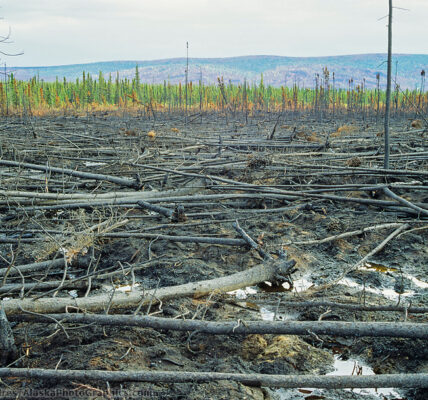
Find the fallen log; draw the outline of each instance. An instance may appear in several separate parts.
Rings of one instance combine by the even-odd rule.
[[[31,368],[0,368],[0,378],[10,378],[45,379],[67,381],[82,381],[97,380],[113,382],[124,382],[128,381],[161,383],[198,382],[208,382],[224,380],[238,382],[250,386],[257,386],[299,388],[307,387],[332,389],[347,388],[379,388],[386,387],[409,388],[423,388],[428,387],[428,374],[424,373],[416,374],[355,375],[347,376],[287,375],[249,374],[209,372],[161,371],[113,371],[91,370],[64,370]]]
[[[176,242],[189,243],[202,243],[216,245],[238,246],[242,246],[246,245],[246,241],[244,239],[224,238],[211,237],[197,236],[179,236],[159,234],[147,233],[132,233],[132,234],[125,232],[118,232],[114,233],[102,234],[100,236],[108,237],[113,238],[126,238],[130,237],[139,238],[150,239],[167,240]]]
[[[64,209],[87,208],[101,207],[118,206],[120,205],[133,207],[137,206],[137,202],[143,198],[149,203],[153,203],[180,202],[179,203],[200,201],[238,199],[246,199],[263,198],[276,199],[281,201],[298,199],[297,197],[293,197],[276,194],[263,193],[251,194],[246,193],[238,194],[222,194],[200,195],[180,195],[164,196],[162,192],[156,192],[158,197],[150,196],[141,196],[144,192],[136,192],[135,196],[129,196],[122,198],[111,198],[98,201],[99,200],[92,200],[84,201],[80,200],[76,202],[62,201],[58,204],[54,205],[40,205],[28,206],[20,208],[21,211],[48,210]],[[196,188],[190,188],[189,192],[196,192]],[[396,205],[396,202],[389,202],[393,205]]]
[[[386,224],[382,224],[368,227],[353,231],[343,233],[327,237],[323,239],[304,241],[290,241],[285,244],[302,245],[306,245],[321,244],[345,238],[363,234],[368,232],[385,229],[390,228],[397,228],[403,225],[401,223],[388,223]]]
[[[172,222],[182,222],[186,220],[186,217],[184,213],[184,207],[181,205],[177,205],[174,210],[164,207],[155,205],[145,201],[140,200],[136,202],[141,208],[150,210],[171,219]]]
[[[109,175],[89,173],[70,169],[53,167],[40,165],[36,164],[19,162],[6,160],[0,160],[0,165],[30,169],[36,170],[43,171],[47,173],[53,173],[72,176],[86,179],[90,179],[100,181],[105,181],[116,184],[133,188],[139,190],[141,185],[135,180],[125,179],[127,178],[121,178]]]
[[[428,307],[420,307],[409,305],[408,307],[404,306],[390,305],[371,305],[367,304],[345,303],[341,303],[329,301],[281,301],[281,307],[293,307],[291,308],[299,307],[307,308],[316,307],[325,307],[345,309],[359,311],[367,311],[380,312],[384,311],[391,312],[424,313],[428,313]]]
[[[8,276],[12,276],[19,275],[19,272],[24,273],[32,272],[42,270],[49,268],[63,267],[65,265],[65,261],[63,257],[57,259],[34,263],[21,265],[5,268],[0,268],[0,277],[3,277],[7,273]]]
[[[38,282],[22,283],[17,283],[5,284],[0,287],[0,294],[9,294],[14,292],[32,290],[36,289],[43,290],[55,288],[62,289],[82,289],[87,288],[89,282],[83,281],[78,281],[73,283],[60,281],[55,280],[55,281]],[[92,287],[95,288],[102,286],[98,283],[92,282]]]
[[[32,202],[39,200],[49,201],[56,200],[56,201],[95,200],[121,199],[129,197],[137,197],[140,199],[145,199],[162,196],[166,197],[170,196],[187,195],[198,192],[202,182],[198,182],[195,184],[179,189],[166,190],[161,192],[155,190],[135,192],[136,191],[114,191],[106,193],[49,193],[25,191],[0,190],[0,198],[4,197],[8,199],[24,198],[31,199]]]
[[[393,192],[387,187],[384,187],[383,190],[384,193],[391,198],[404,205],[417,211],[417,212],[426,216],[428,216],[428,210],[422,208],[403,198],[397,195]]]
[[[260,245],[253,240],[240,226],[238,221],[237,219],[233,225],[234,229],[238,232],[249,246],[258,252],[261,257],[266,260],[273,260],[272,256],[263,250]]]
[[[23,314],[9,315],[10,321],[49,323],[56,320],[62,323],[76,323],[115,326],[129,326],[148,327],[160,330],[194,331],[207,334],[224,335],[238,334],[242,335],[257,334],[275,334],[308,335],[312,333],[319,335],[330,335],[346,337],[404,337],[418,339],[428,339],[428,324],[421,323],[393,322],[354,322],[332,321],[233,321],[214,322],[201,320],[186,320],[146,316],[122,315],[102,315],[68,313],[56,314],[34,315]]]
[[[137,200],[138,207],[139,206],[144,209],[147,209],[167,217],[168,218],[172,218],[173,212],[173,210],[153,204],[140,200],[138,202]]]
[[[153,289],[144,291],[135,289],[129,293],[116,292],[113,296],[109,293],[105,293],[88,297],[81,297],[73,299],[65,298],[42,298],[35,300],[30,298],[22,299],[10,299],[3,302],[4,309],[6,314],[12,314],[21,313],[23,309],[33,312],[42,313],[49,313],[64,312],[67,307],[76,307],[82,310],[90,311],[94,312],[99,311],[104,311],[108,304],[111,310],[115,309],[132,308],[160,300],[189,296],[204,296],[216,290],[225,292],[235,290],[247,286],[251,286],[263,281],[268,281],[275,280],[277,276],[286,276],[295,264],[294,260],[287,261],[281,260],[276,260],[263,263],[247,270],[223,277],[209,280],[194,282],[176,286]]]

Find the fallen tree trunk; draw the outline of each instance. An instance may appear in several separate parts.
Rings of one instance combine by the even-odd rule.
[[[343,233],[327,237],[323,239],[304,241],[299,241],[289,242],[286,244],[301,245],[306,245],[321,244],[345,238],[363,234],[367,232],[391,228],[397,228],[403,225],[402,223],[388,223],[386,224],[382,224],[368,227],[353,231]]]
[[[371,305],[367,304],[345,303],[341,303],[329,301],[281,301],[281,306],[284,307],[293,307],[291,308],[300,307],[308,308],[315,307],[328,307],[352,310],[359,311],[369,311],[380,312],[382,311],[416,313],[428,313],[428,307],[407,306],[387,305]]]
[[[194,282],[176,286],[148,290],[144,291],[135,289],[129,293],[114,293],[113,297],[110,293],[105,293],[98,295],[88,297],[71,299],[69,298],[43,298],[35,300],[29,298],[25,299],[11,299],[3,302],[4,309],[6,314],[12,314],[21,313],[23,309],[33,312],[42,313],[51,313],[64,312],[67,307],[76,307],[82,310],[90,311],[94,312],[99,311],[104,311],[109,305],[110,309],[132,308],[150,303],[159,300],[189,296],[201,296],[206,295],[215,290],[219,290],[225,292],[235,290],[247,286],[251,286],[263,281],[269,281],[274,280],[278,276],[286,276],[295,264],[294,260],[288,261],[278,260],[263,263],[244,271],[227,276],[209,280]]]
[[[9,368],[0,368],[0,378],[12,377],[21,378],[46,379],[66,381],[78,381],[99,380],[113,382],[122,382],[131,381],[161,383],[198,382],[209,382],[223,380],[234,381],[250,386],[257,386],[299,388],[306,387],[331,389],[348,388],[379,388],[386,387],[409,388],[423,388],[428,387],[428,374],[406,374],[334,376],[300,375],[243,374],[235,373],[201,372],[159,371],[112,371],[90,370],[69,370]]]
[[[43,171],[47,173],[52,173],[72,176],[87,179],[91,179],[99,181],[105,181],[124,186],[130,187],[139,190],[141,185],[135,180],[130,180],[125,178],[121,178],[109,175],[97,174],[62,168],[53,167],[40,165],[36,164],[19,162],[6,160],[0,160],[0,165],[30,169],[36,170]]]
[[[187,202],[200,202],[214,200],[243,199],[248,198],[248,199],[261,198],[265,198],[281,200],[294,200],[298,198],[276,194],[261,193],[253,194],[246,193],[238,194],[222,194],[200,195],[180,195],[164,196],[161,192],[157,192],[157,196],[141,196],[144,192],[136,192],[135,196],[131,196],[105,199],[101,200],[85,200],[77,199],[77,201],[71,201],[65,200],[55,205],[35,205],[23,207],[22,206],[21,211],[45,210],[66,209],[85,208],[102,207],[124,205],[136,207],[138,202],[143,198],[147,203],[173,203],[178,202],[182,203]],[[196,188],[190,188],[189,192],[196,192]],[[396,205],[398,203],[390,201],[391,205]]]
[[[172,218],[173,214],[173,210],[153,204],[140,200],[136,202],[141,208],[150,210],[167,217],[168,218]]]
[[[0,277],[3,277],[7,273],[8,276],[14,276],[19,275],[19,272],[24,273],[32,272],[42,270],[49,268],[63,267],[65,265],[65,261],[63,257],[57,259],[34,263],[21,265],[5,268],[0,268]]]
[[[383,187],[383,192],[388,196],[396,200],[400,203],[417,211],[417,212],[426,216],[428,216],[428,210],[422,208],[403,198],[397,195],[393,192],[387,187]]]
[[[196,236],[182,236],[168,235],[152,233],[136,233],[118,232],[112,233],[102,234],[99,236],[114,238],[126,238],[130,237],[139,238],[151,239],[166,240],[177,242],[190,243],[203,243],[215,245],[240,246],[244,246],[248,243],[243,239],[225,238],[212,237]]]
[[[404,337],[422,339],[428,339],[428,324],[421,323],[365,322],[319,321],[242,321],[232,321],[214,322],[199,320],[184,320],[146,316],[120,315],[98,315],[66,313],[62,314],[28,315],[22,314],[12,315],[8,318],[12,321],[20,321],[51,323],[56,320],[62,323],[77,323],[116,326],[127,326],[150,327],[155,329],[185,331],[194,331],[217,335],[223,335],[240,334],[244,335],[253,334],[281,334],[306,335],[313,333],[320,335],[350,336],[355,337],[367,336],[374,337]]]
[[[109,200],[123,199],[129,197],[133,198],[137,197],[140,199],[148,199],[154,197],[158,197],[161,195],[165,197],[172,196],[188,195],[200,191],[200,187],[203,186],[203,182],[199,181],[194,184],[180,189],[165,190],[161,192],[155,190],[135,192],[136,191],[114,191],[106,193],[63,193],[45,193],[26,191],[0,190],[0,198],[5,197],[6,199],[15,200],[18,198],[25,198],[30,199],[34,204],[37,200],[44,201],[75,201],[79,200],[84,201]]]
[[[2,286],[0,286],[0,294],[7,294],[24,290],[24,291],[37,289],[39,290],[43,290],[56,288],[61,289],[84,289],[88,287],[88,282],[86,281],[65,282],[56,280],[54,281],[39,282],[21,283],[17,283],[5,284]],[[92,288],[96,288],[102,286],[98,283],[91,282]]]

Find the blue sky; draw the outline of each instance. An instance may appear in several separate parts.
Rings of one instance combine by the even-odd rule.
[[[243,55],[267,54],[289,56],[315,56],[386,52],[386,19],[378,20],[387,14],[388,0],[165,0],[0,0],[1,10],[0,35],[6,35],[10,27],[12,44],[1,44],[0,50],[7,52],[25,51],[20,57],[1,57],[1,62],[6,62],[10,65],[27,66],[54,65],[115,60],[146,60],[185,56],[185,42],[189,41],[189,57],[223,57]],[[395,7],[409,8],[410,11],[395,10],[393,51],[397,53],[428,53],[428,0],[394,0]]]

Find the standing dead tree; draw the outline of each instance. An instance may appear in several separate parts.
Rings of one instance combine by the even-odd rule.
[[[391,92],[391,81],[392,49],[392,11],[393,9],[392,0],[389,0],[388,28],[388,48],[387,71],[387,84],[386,99],[385,110],[384,133],[384,143],[385,149],[384,164],[384,168],[388,169],[389,167],[390,145],[389,140],[389,126],[390,114]]]

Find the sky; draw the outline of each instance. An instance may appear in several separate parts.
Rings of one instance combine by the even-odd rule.
[[[0,0],[0,36],[7,36],[10,28],[12,43],[0,43],[0,51],[8,53],[25,53],[15,57],[0,55],[0,63],[17,66],[35,66],[58,65],[117,60],[150,60],[186,56],[186,41],[189,41],[189,57],[227,57],[245,55],[275,55],[300,57],[374,53],[385,53],[387,45],[387,20],[388,0],[141,0]],[[393,52],[428,54],[428,0],[394,0],[394,6],[409,10],[394,9]]]

